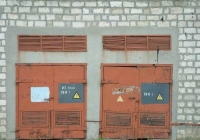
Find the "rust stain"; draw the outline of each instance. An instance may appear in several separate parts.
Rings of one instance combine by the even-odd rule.
[[[32,137],[34,136],[35,137],[39,138],[43,138],[47,137],[47,134],[43,132],[41,132],[41,129],[39,129],[35,131],[34,130],[30,131],[29,135]]]

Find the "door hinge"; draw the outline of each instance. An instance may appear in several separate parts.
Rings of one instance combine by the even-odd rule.
[[[119,82],[118,81],[110,80],[102,80],[101,83],[101,85],[106,84],[118,84]]]
[[[26,79],[16,79],[16,84],[21,83],[32,83],[33,81],[34,80]]]

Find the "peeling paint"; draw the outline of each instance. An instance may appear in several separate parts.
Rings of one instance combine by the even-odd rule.
[[[113,95],[118,94],[126,94],[133,93],[135,89],[136,90],[139,92],[140,90],[140,88],[136,86],[122,86],[124,87],[114,88],[112,89],[112,93]]]

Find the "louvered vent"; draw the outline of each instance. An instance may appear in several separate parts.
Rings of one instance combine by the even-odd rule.
[[[81,117],[80,115],[80,111],[56,111],[55,114],[55,125],[64,126],[69,126],[80,125],[80,117]]]
[[[129,113],[106,113],[106,126],[122,126],[126,127],[131,126],[131,114]]]
[[[165,114],[157,113],[158,114],[152,113],[141,113],[140,116],[140,125],[155,126],[165,126]]]
[[[125,37],[123,36],[104,36],[103,39],[103,45],[104,49],[117,50],[124,50],[125,48]]]
[[[130,36],[114,36],[108,35],[110,36],[103,36],[103,47],[104,49],[113,50],[138,50],[142,51],[149,50],[158,50],[156,49],[163,50],[170,50],[171,46],[171,37],[169,36],[135,36],[128,35]]]
[[[170,42],[171,44],[170,37],[168,36],[150,36],[148,37],[149,47],[148,45],[149,50],[158,50],[156,49],[163,50],[169,50],[170,48]]]
[[[22,112],[22,125],[26,126],[33,125],[47,125],[47,112],[43,111],[45,112],[39,111],[24,111],[26,112]]]
[[[86,51],[87,41],[87,37],[85,36],[77,36],[73,35],[69,36],[54,36],[50,35],[46,36],[34,36],[20,35],[18,36],[18,40],[19,50],[22,51]]]

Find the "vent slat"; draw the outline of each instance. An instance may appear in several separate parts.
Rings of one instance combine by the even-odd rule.
[[[22,35],[20,35],[18,39],[19,49],[21,51],[52,51],[50,50],[57,51],[86,51],[87,45],[87,37],[85,36],[78,36],[74,35],[66,36],[34,36],[36,35],[31,36],[27,35],[28,36]]]
[[[47,125],[47,112],[37,111],[24,111],[26,112],[22,112],[22,125],[26,126],[29,125]]]
[[[64,126],[68,125],[72,126],[70,125],[80,125],[80,116],[81,118],[80,113],[80,111],[56,111],[55,114],[55,125],[63,126],[64,124]]]
[[[121,126],[126,127],[131,126],[131,114],[129,113],[106,113],[106,126]]]
[[[108,36],[103,36],[103,47],[104,49],[113,50],[139,50],[143,51],[148,50],[157,50],[157,49],[159,45],[159,50],[170,50],[171,41],[171,37],[169,36],[143,36],[145,35],[139,36],[135,36],[137,35],[131,36],[132,35],[124,36],[118,36],[106,35]],[[147,39],[148,37],[148,41]]]
[[[157,113],[141,113],[140,116],[140,125],[155,126],[165,126],[165,114]]]

